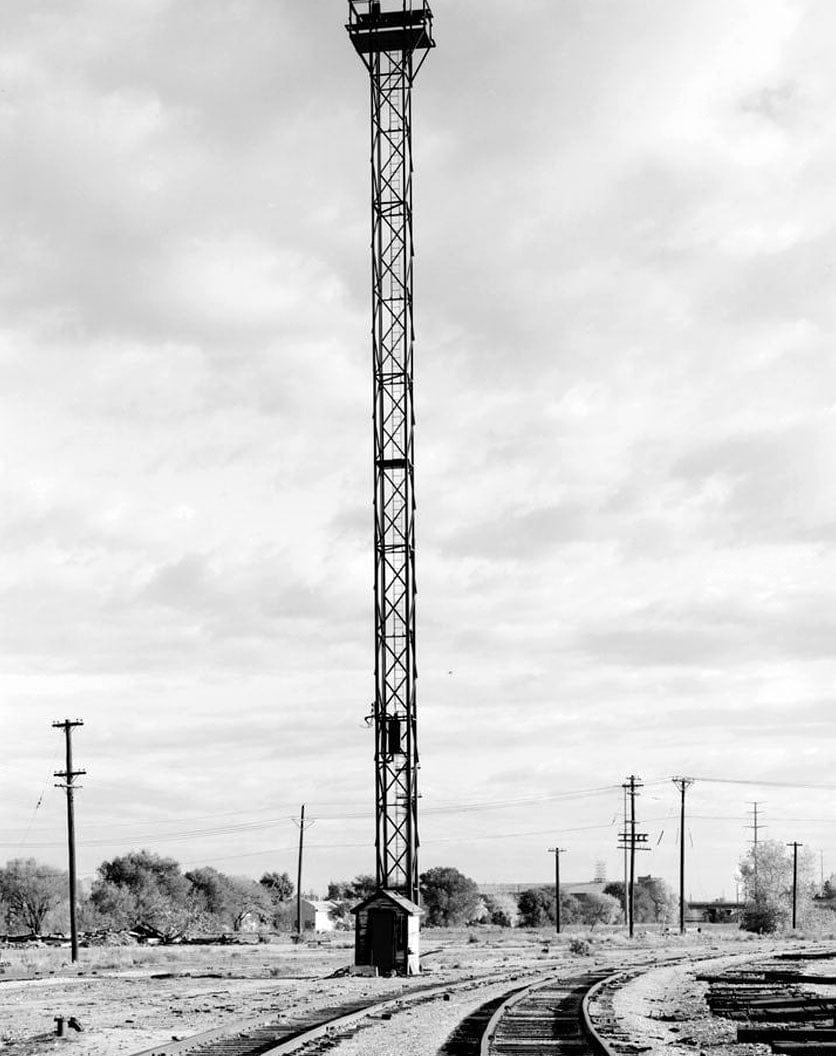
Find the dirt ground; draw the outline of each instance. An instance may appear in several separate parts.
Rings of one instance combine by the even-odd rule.
[[[771,1046],[763,1044],[736,1043],[737,1022],[711,1015],[704,999],[710,984],[696,980],[697,973],[718,973],[740,966],[755,953],[759,962],[767,961],[775,949],[792,950],[799,943],[785,940],[762,940],[755,951],[747,951],[746,956],[723,956],[695,965],[678,965],[659,968],[641,975],[618,991],[613,1002],[613,1009],[624,1031],[640,1041],[648,1056],[694,1056],[695,1051],[706,1056],[771,1056]],[[802,974],[836,975],[836,944],[830,941],[835,954],[832,959],[799,962],[795,965]],[[809,988],[825,996],[836,995],[836,987],[815,985]],[[792,962],[778,962],[775,967],[789,968]]]
[[[286,940],[244,946],[120,947],[81,949],[79,965],[69,965],[69,950],[49,948],[0,949],[0,1053],[4,1056],[35,1056],[69,1049],[77,1056],[128,1056],[156,1044],[242,1020],[257,1021],[367,995],[386,997],[432,980],[443,984],[497,971],[524,972],[620,963],[630,953],[627,941],[621,934],[594,933],[588,956],[571,953],[569,944],[573,936],[515,929],[474,928],[426,930],[422,936],[422,975],[414,980],[331,976],[352,963],[353,937],[344,933],[297,947]],[[687,1042],[675,1023],[660,1031],[659,1002],[691,1002],[695,1012],[701,1010],[701,992],[687,972],[667,967],[636,983],[619,1011],[654,1049],[693,1051],[695,1043],[703,1050],[712,1040]],[[649,933],[634,940],[633,947],[659,959],[684,946],[701,957],[765,951],[769,945],[732,931],[672,936]],[[493,994],[483,989],[445,1004],[443,1019],[434,1011],[423,1034],[417,1012],[404,1015],[403,1029],[411,1041],[400,1051],[435,1054],[458,1019]],[[85,1029],[62,1041],[54,1035],[56,1016],[75,1016]]]

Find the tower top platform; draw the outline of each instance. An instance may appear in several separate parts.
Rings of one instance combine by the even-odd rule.
[[[425,51],[435,46],[432,34],[432,13],[427,0],[396,0],[387,4],[385,0],[349,0],[349,22],[346,27],[355,49],[361,56],[381,52],[404,52]]]

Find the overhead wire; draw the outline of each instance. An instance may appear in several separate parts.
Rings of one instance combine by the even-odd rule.
[[[729,784],[753,787],[757,786],[823,791],[836,791],[836,785],[791,782],[762,779],[749,779],[702,777],[694,777],[693,780],[703,783],[720,784]]]
[[[423,806],[422,815],[431,815],[469,813],[505,809],[516,806],[529,806],[541,803],[555,802],[598,795],[613,791],[621,786],[614,785],[565,791],[545,796],[518,797],[496,800],[476,800],[469,802]],[[184,830],[179,832],[138,836],[130,832],[118,837],[92,839],[84,841],[86,845],[102,845],[112,843],[115,838],[128,839],[136,841],[176,841],[196,838],[229,835],[272,827],[284,822],[287,818],[275,817],[214,827]],[[318,821],[370,820],[373,816],[373,811],[367,810],[326,814],[315,813]],[[53,841],[39,845],[44,846],[53,845]],[[6,842],[0,841],[0,846],[9,846]],[[203,815],[209,818],[222,815]],[[106,827],[98,824],[97,829]],[[159,824],[155,821],[146,824]],[[118,828],[129,829],[123,825]]]
[[[38,812],[41,807],[48,790],[50,784],[53,780],[54,776],[53,772],[61,752],[60,746],[54,753],[48,773],[29,819],[24,835],[19,844],[17,850],[17,854],[20,855],[27,844],[31,830]]]

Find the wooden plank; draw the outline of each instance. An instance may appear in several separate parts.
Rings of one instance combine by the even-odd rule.
[[[774,1041],[788,1042],[807,1041],[836,1041],[836,1028],[787,1028],[778,1026],[768,1027],[746,1027],[740,1026],[737,1030],[737,1042],[757,1042],[770,1043]]]

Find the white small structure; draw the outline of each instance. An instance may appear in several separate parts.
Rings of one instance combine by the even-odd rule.
[[[301,928],[303,932],[324,932],[334,930],[334,922],[329,913],[335,908],[335,902],[328,900],[310,900],[301,898],[300,905]]]

